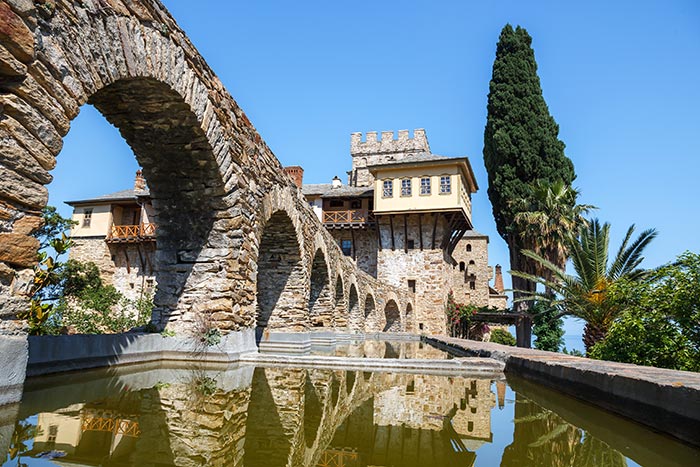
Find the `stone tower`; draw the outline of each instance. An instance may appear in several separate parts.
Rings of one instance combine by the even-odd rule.
[[[429,154],[430,150],[425,129],[415,129],[411,138],[408,130],[398,130],[398,139],[394,139],[394,131],[382,131],[380,139],[376,131],[367,132],[364,143],[362,139],[362,132],[351,133],[351,143],[352,169],[348,174],[348,185],[358,187],[371,187],[375,179],[367,168],[368,166],[384,164],[399,161],[410,155],[414,155],[422,153]]]

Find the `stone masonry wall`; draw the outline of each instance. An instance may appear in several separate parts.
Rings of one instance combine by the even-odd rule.
[[[155,290],[156,284],[153,266],[155,262],[154,245],[120,244],[107,244],[102,237],[97,238],[73,238],[74,245],[70,250],[68,258],[83,262],[92,262],[96,264],[106,285],[112,285],[129,300],[137,300],[143,298],[149,298]]]
[[[416,214],[407,217],[399,216],[394,217],[394,251],[391,247],[391,229],[388,219],[382,218],[380,222],[380,228],[383,248],[378,252],[378,279],[408,291],[408,280],[415,280],[415,299],[417,308],[414,312],[419,333],[421,323],[424,332],[440,334],[445,333],[446,319],[444,309],[447,295],[452,284],[452,267],[444,251],[439,246],[448,226],[444,217],[439,215],[436,230],[435,249],[432,248],[433,215],[424,215],[421,221],[422,227],[419,227],[419,219]],[[406,251],[404,247],[407,240],[413,240],[413,248]],[[420,250],[420,236],[422,232],[424,250]],[[404,219],[407,219],[406,232],[408,236],[404,235]]]
[[[455,261],[452,277],[452,288],[456,301],[485,307],[489,306],[489,282],[492,277],[492,271],[488,263],[488,236],[471,236],[467,234],[459,241],[452,254]],[[460,270],[460,263],[464,263],[465,271]],[[471,251],[467,251],[467,245],[471,245]],[[474,281],[474,290],[469,284]]]

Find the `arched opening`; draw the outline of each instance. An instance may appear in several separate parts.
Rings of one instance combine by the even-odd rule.
[[[155,268],[157,289],[155,294],[156,314],[154,321],[161,326],[166,325],[175,310],[187,310],[195,303],[201,304],[208,301],[212,291],[204,287],[186,287],[187,281],[198,263],[195,274],[197,283],[216,283],[221,281],[214,279],[226,263],[228,240],[224,228],[214,228],[216,212],[222,210],[221,201],[224,191],[216,160],[208,140],[189,104],[180,95],[165,84],[152,79],[131,79],[119,81],[95,93],[89,100],[120,132],[134,152],[149,186],[156,228]],[[208,267],[202,267],[201,263],[214,263]]]
[[[370,294],[368,294],[365,301],[364,311],[364,315],[366,319],[367,318],[374,313],[375,309],[375,302],[373,296]]]
[[[258,335],[264,328],[296,331],[304,330],[308,322],[304,297],[304,270],[301,258],[300,247],[294,225],[286,212],[281,210],[274,213],[264,226],[259,249],[257,283],[257,306],[256,310]]]
[[[135,190],[132,168],[121,198],[112,193],[96,209],[85,203],[75,213],[82,218],[79,225],[92,233],[77,237],[69,258],[96,264],[105,285],[113,285],[126,299],[137,300],[153,294],[154,307],[150,320],[158,329],[170,324],[176,326],[175,316],[191,323],[193,304],[206,309],[213,289],[193,285],[203,283],[212,285],[221,304],[229,300],[228,312],[233,298],[220,279],[226,276],[231,235],[216,223],[217,214],[227,207],[222,200],[224,185],[213,150],[197,116],[182,96],[167,84],[152,78],[122,79],[95,91],[88,100],[108,122],[119,130],[121,136],[131,149],[148,183],[148,190]],[[111,169],[97,166],[70,173],[72,185],[81,185],[84,179],[102,179],[114,176]],[[62,143],[59,134],[54,141],[46,134],[46,139],[37,137],[34,147],[48,158],[52,157],[45,144],[60,150]],[[125,223],[139,231],[123,239],[115,228]],[[100,126],[98,114],[86,109],[94,126]],[[100,190],[87,196],[96,199],[108,194]],[[148,210],[148,233],[144,231],[144,214]],[[62,205],[67,198],[51,200],[53,205]],[[138,204],[148,202],[148,209],[140,210]],[[10,126],[12,117],[6,116],[4,122]],[[126,197],[132,205],[126,213]],[[22,146],[21,136],[14,144]],[[24,138],[35,138],[28,131]],[[56,116],[62,111],[57,107]]]
[[[408,303],[406,307],[405,320],[405,330],[408,332],[412,332],[414,329],[414,323],[413,308],[411,303]]]
[[[335,303],[333,323],[333,327],[340,328],[345,327],[347,320],[347,313],[346,302],[344,292],[344,287],[342,278],[339,275],[336,280],[335,292],[334,299]]]
[[[361,319],[361,315],[359,305],[359,301],[358,294],[356,288],[354,284],[352,284],[349,291],[348,300],[348,311],[351,322],[358,323]],[[358,325],[353,325],[354,328]]]
[[[310,314],[310,325],[313,327],[325,327],[330,326],[334,304],[331,296],[328,269],[324,254],[320,248],[313,257],[312,266],[310,284],[309,310]]]
[[[463,261],[459,263],[459,271],[461,272],[465,271],[465,264]]]
[[[385,312],[386,323],[383,332],[401,332],[400,313],[399,308],[396,302],[392,299],[393,300],[389,300],[385,307],[384,314]]]
[[[467,244],[466,246],[466,250],[467,252],[471,252],[472,250],[472,246],[471,244]]]

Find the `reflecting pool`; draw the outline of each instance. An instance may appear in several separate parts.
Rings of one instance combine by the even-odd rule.
[[[189,368],[158,365],[134,366],[27,380],[22,403],[0,413],[0,448],[7,453],[6,466],[330,466],[334,467],[381,466],[653,466],[700,465],[700,451],[572,399],[518,379],[487,379],[373,372],[242,366]]]

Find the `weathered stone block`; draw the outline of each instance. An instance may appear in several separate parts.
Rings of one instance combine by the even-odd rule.
[[[4,46],[0,45],[0,75],[12,77],[21,77],[26,75],[27,71],[27,67],[13,56]]]
[[[13,225],[13,233],[23,235],[28,235],[38,230],[42,226],[44,222],[42,216],[32,215],[28,215],[16,220]]]
[[[0,165],[0,197],[15,201],[31,208],[38,210],[44,207],[48,201],[48,190],[42,185],[26,178]]]
[[[10,7],[7,3],[3,2],[0,5],[0,40],[5,47],[19,60],[24,63],[28,63],[32,61],[34,57],[34,37],[32,33],[22,20]]]
[[[20,234],[12,233],[0,233],[0,261],[11,264],[23,267],[31,267],[37,263],[37,251],[39,247],[39,241],[35,238]]]

